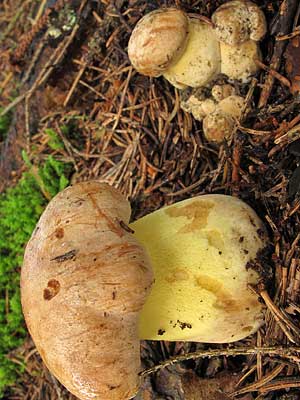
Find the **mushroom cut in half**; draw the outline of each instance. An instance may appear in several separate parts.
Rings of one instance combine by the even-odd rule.
[[[260,278],[258,272],[248,267],[251,260],[255,260],[260,250],[264,248],[267,242],[264,226],[254,211],[245,203],[234,197],[222,195],[204,195],[189,199],[161,209],[146,216],[131,224],[135,237],[148,250],[154,271],[155,282],[140,316],[140,335],[141,339],[177,341],[194,341],[216,343],[226,343],[240,340],[255,332],[263,323],[262,305],[254,292],[248,286],[257,284]]]
[[[164,208],[128,225],[131,211],[129,202],[115,189],[96,181],[78,183],[64,190],[51,200],[39,221],[26,248],[21,277],[21,296],[24,315],[30,334],[46,366],[65,387],[81,400],[129,400],[137,394],[141,383],[140,339],[194,341],[224,343],[241,339],[256,331],[262,325],[262,307],[256,295],[247,287],[259,281],[259,273],[247,266],[255,258],[266,242],[263,225],[253,210],[243,202],[230,196],[212,195],[196,197]]]

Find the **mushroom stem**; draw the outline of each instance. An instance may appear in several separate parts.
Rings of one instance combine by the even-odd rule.
[[[186,48],[179,59],[164,71],[163,76],[177,88],[182,89],[188,86],[193,87],[199,87],[204,85],[211,81],[216,75],[220,73],[221,59],[219,44],[217,40],[211,25],[198,19],[190,18],[189,21],[189,33]]]

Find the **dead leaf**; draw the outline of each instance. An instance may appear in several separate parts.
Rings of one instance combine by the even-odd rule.
[[[158,372],[156,377],[155,382],[156,389],[159,394],[163,395],[168,398],[179,400],[186,400],[184,393],[182,382],[182,377],[181,370],[178,369],[179,366],[170,366],[172,367],[165,368]]]
[[[299,166],[294,170],[289,182],[289,186],[288,191],[289,197],[292,197],[296,195],[300,190],[300,166]]]
[[[238,381],[239,377],[228,372],[223,372],[217,375],[218,377],[210,379],[203,379],[197,376],[193,371],[190,371],[184,375],[182,379],[182,383],[185,395],[184,400],[231,400],[233,399],[227,395],[232,392],[236,389],[235,386]],[[239,398],[239,400],[253,400],[252,394],[248,394],[244,396]]]
[[[218,371],[219,370],[221,369],[222,365],[222,363],[221,358],[217,357],[214,357],[209,360],[207,368],[205,373],[206,377],[211,378],[209,377],[214,377]]]

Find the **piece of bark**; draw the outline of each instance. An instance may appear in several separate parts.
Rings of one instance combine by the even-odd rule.
[[[300,92],[300,36],[296,36],[290,40],[285,53],[286,62],[285,66],[288,77],[290,80],[292,85],[291,88],[291,93],[295,94]]]
[[[273,35],[277,35],[281,36],[290,33],[293,23],[293,18],[296,12],[298,4],[298,0],[284,0],[281,4],[279,12],[276,20],[272,28],[271,33]],[[260,96],[258,107],[260,108],[265,107],[267,103],[272,90],[275,78],[271,74],[267,74],[265,80]],[[281,58],[286,46],[285,41],[276,41],[274,46],[273,53],[272,57],[270,61],[270,68],[276,71],[278,70],[281,64]]]

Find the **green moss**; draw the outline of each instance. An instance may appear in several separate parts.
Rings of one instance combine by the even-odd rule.
[[[9,113],[5,115],[0,117],[0,141],[4,139],[6,137],[11,121],[11,116]],[[3,110],[0,106],[0,114],[2,110]]]
[[[45,129],[45,133],[47,134],[49,138],[48,143],[49,147],[53,150],[60,150],[64,149],[64,145],[62,141],[58,135],[54,130],[49,128],[50,129]]]
[[[21,345],[26,335],[26,330],[22,314],[20,302],[19,275],[25,246],[47,202],[44,194],[48,193],[51,197],[68,185],[68,174],[70,170],[70,166],[60,162],[49,156],[45,163],[36,170],[24,173],[21,179],[16,186],[7,190],[4,194],[0,195],[0,312],[0,398],[3,394],[5,387],[14,383],[18,375],[24,371],[22,365],[13,363],[6,355],[11,351]]]

